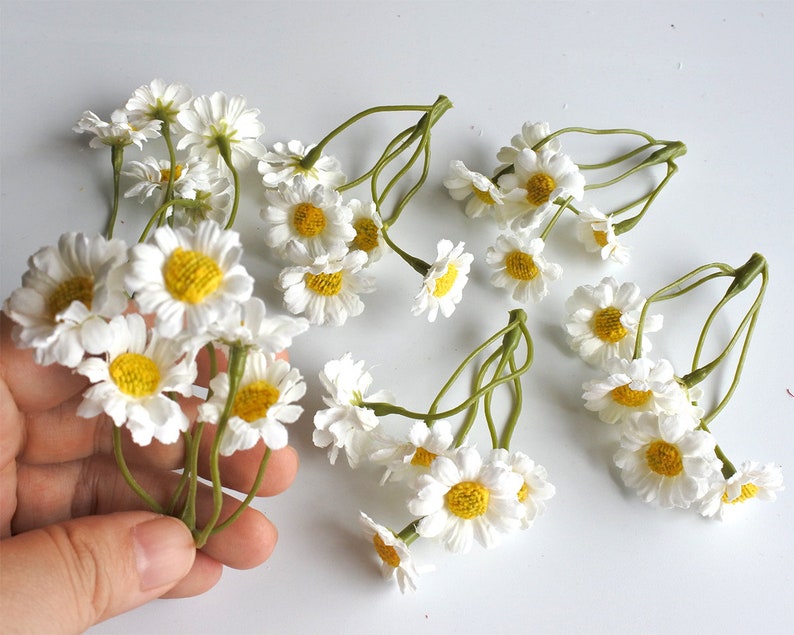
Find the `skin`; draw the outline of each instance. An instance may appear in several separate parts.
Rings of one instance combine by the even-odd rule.
[[[59,365],[37,366],[29,350],[18,350],[10,339],[11,321],[0,313],[0,629],[5,633],[24,632],[79,633],[100,622],[159,597],[187,597],[204,593],[219,580],[224,566],[242,569],[257,567],[269,557],[277,541],[277,528],[260,512],[249,507],[235,523],[210,539],[205,547],[196,551],[190,532],[181,521],[147,511],[144,504],[123,480],[112,456],[111,421],[104,415],[88,420],[75,415],[88,380]],[[143,449],[135,445],[123,429],[125,456],[137,480],[163,504],[167,501],[178,477],[172,470],[182,465],[184,450],[182,442],[167,446],[155,442]],[[225,487],[248,492],[265,448],[261,445],[220,460]],[[297,473],[298,459],[292,447],[272,453],[258,496],[273,496],[287,489]],[[200,461],[206,474],[212,426],[206,426]],[[211,491],[203,489],[199,499],[199,520],[211,510]],[[236,499],[226,497],[222,519],[237,509]],[[182,404],[189,415],[195,415],[198,400],[190,399]],[[205,360],[199,360],[200,384],[207,381]]]

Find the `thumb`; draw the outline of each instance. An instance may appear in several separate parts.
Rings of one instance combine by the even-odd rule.
[[[122,512],[113,514],[80,518],[26,532],[0,542],[0,609],[4,632],[80,633],[97,623],[143,604],[165,593],[188,573],[193,563],[196,551],[191,533],[180,520],[148,512]]]

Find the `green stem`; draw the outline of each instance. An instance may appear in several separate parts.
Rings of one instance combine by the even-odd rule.
[[[422,276],[426,276],[430,269],[431,265],[424,261],[407,253],[394,243],[389,236],[385,224],[381,229],[381,234],[384,238],[384,242],[390,246],[393,251]]]
[[[197,517],[196,514],[196,501],[198,489],[198,457],[200,442],[202,436],[205,423],[203,421],[199,421],[187,452],[184,473],[188,474],[188,490],[187,497],[181,517],[183,521],[193,532],[196,528]]]
[[[120,196],[120,180],[123,163],[124,147],[120,145],[113,145],[111,148],[111,159],[113,171],[113,198],[110,217],[106,234],[107,239],[112,239],[118,213]]]
[[[402,153],[406,148],[410,146],[409,142],[399,143],[406,137],[412,133],[414,127],[412,126],[398,134],[386,147],[381,156],[369,170],[357,178],[337,188],[340,193],[357,186],[369,179],[381,163],[389,163]]]
[[[574,197],[568,197],[559,207],[556,213],[548,223],[540,235],[541,240],[546,241],[549,234],[553,228],[556,223],[564,212],[569,206]]]
[[[458,447],[463,444],[467,436],[474,424],[479,406],[478,400],[471,405],[454,442],[454,446]],[[503,355],[501,347],[485,360],[478,371],[474,381],[473,392],[476,393],[480,391],[488,368],[498,359]]]
[[[233,523],[245,510],[256,496],[264,477],[269,459],[271,455],[271,448],[266,448],[265,452],[251,488],[248,494],[238,507],[226,520],[219,524],[212,530],[211,534],[215,534],[223,530]]]
[[[520,378],[514,379],[514,405],[509,418],[503,431],[500,447],[509,450],[509,446],[516,426],[523,408],[523,390]],[[534,358],[534,348],[530,334],[525,324],[521,324],[521,330],[528,348],[528,354],[530,361]],[[510,358],[510,369],[513,374],[516,370],[515,360],[512,355]]]
[[[137,495],[155,512],[160,514],[164,514],[165,510],[137,481],[131,473],[124,458],[121,437],[121,432],[120,428],[114,425],[112,431],[114,455],[118,466],[125,480]]]
[[[638,224],[661,191],[666,185],[679,168],[673,163],[668,163],[667,173],[654,191],[649,195],[645,204],[639,213],[633,217],[626,219],[615,225],[615,234],[619,235],[628,231]]]

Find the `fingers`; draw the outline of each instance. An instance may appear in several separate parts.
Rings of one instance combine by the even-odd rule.
[[[0,578],[0,610],[4,623],[16,625],[21,631],[74,633],[85,631],[94,624],[141,605],[173,589],[178,582],[194,571],[202,574],[202,565],[194,566],[195,550],[191,534],[181,521],[147,512],[136,511],[76,519],[28,532],[0,542],[0,558],[3,564],[3,574]],[[194,589],[199,583],[193,580]]]

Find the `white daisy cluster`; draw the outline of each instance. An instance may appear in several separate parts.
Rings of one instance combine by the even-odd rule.
[[[778,466],[746,461],[737,470],[724,455],[706,424],[711,419],[697,403],[703,392],[696,384],[707,374],[696,368],[690,376],[678,377],[667,359],[653,360],[646,356],[652,345],[643,334],[658,330],[662,324],[662,316],[648,314],[646,305],[665,296],[657,291],[647,301],[633,283],[618,284],[613,278],[605,278],[596,286],[584,285],[577,288],[567,302],[568,315],[564,323],[569,345],[588,363],[606,375],[583,384],[584,407],[596,413],[601,421],[618,426],[620,437],[619,448],[614,457],[625,484],[635,490],[643,500],[667,508],[696,508],[703,516],[722,518],[725,512],[750,499],[773,500],[782,486],[782,472]],[[670,286],[678,289],[681,280]],[[701,336],[701,345],[706,333],[707,327]]]
[[[470,169],[459,159],[450,163],[448,176],[443,181],[453,199],[465,202],[464,212],[471,218],[491,217],[501,232],[487,252],[486,263],[495,270],[490,280],[494,286],[505,289],[519,303],[538,302],[549,294],[549,284],[563,275],[561,266],[547,261],[543,253],[549,233],[567,209],[577,216],[575,233],[587,252],[598,252],[602,260],[609,259],[622,264],[628,261],[628,250],[618,239],[618,234],[633,227],[676,169],[673,160],[686,150],[680,142],[658,142],[642,132],[627,130],[595,130],[575,128],[565,129],[552,133],[547,122],[526,122],[511,140],[511,145],[502,147],[495,156],[499,162],[492,179]],[[645,151],[660,144],[663,150],[672,146],[679,151],[660,155],[657,151],[626,170],[621,176],[605,182],[586,185],[583,169],[602,169],[631,160],[639,152],[631,152],[595,165],[579,166],[561,150],[560,135],[575,132],[594,134],[631,134],[646,140]],[[642,168],[665,162],[668,166],[668,176],[650,193],[623,207],[606,214],[584,199],[586,189],[608,187]],[[639,214],[616,226],[614,218],[639,204],[644,205]]]

